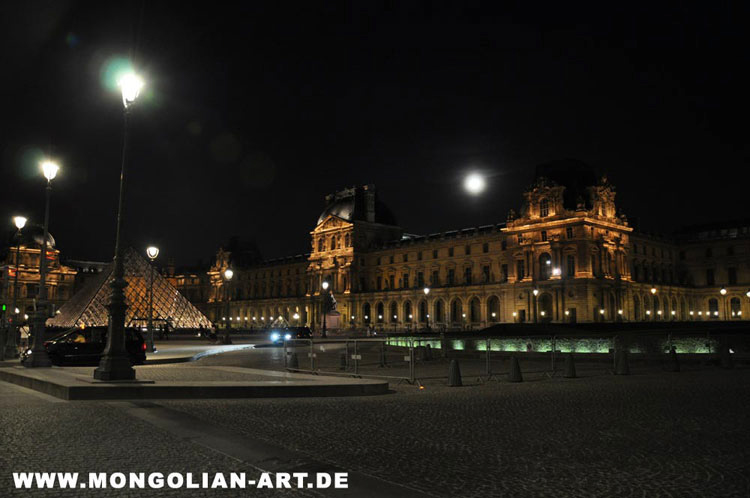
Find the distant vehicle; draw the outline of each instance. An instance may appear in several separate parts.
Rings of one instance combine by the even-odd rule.
[[[59,366],[70,365],[95,366],[99,364],[106,345],[107,333],[107,328],[91,328],[81,329],[77,328],[66,332],[45,342],[44,346],[53,365]],[[146,343],[142,335],[137,329],[127,328],[125,331],[126,335],[125,346],[132,364],[144,364],[146,359]],[[22,362],[28,361],[31,355],[31,349],[27,349],[20,358]]]
[[[307,327],[288,327],[290,328],[276,329],[272,330],[269,337],[273,344],[282,345],[285,340],[306,339],[312,338],[312,331]]]

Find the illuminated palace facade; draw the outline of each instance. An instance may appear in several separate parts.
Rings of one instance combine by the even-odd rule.
[[[40,275],[39,271],[43,229],[37,226],[27,226],[22,232],[21,236],[14,239],[0,264],[0,301],[7,308],[2,320],[12,318],[12,306],[14,293],[17,289],[16,306],[19,310],[19,321],[25,321],[24,315],[30,316],[34,310],[39,285]],[[60,251],[55,248],[55,241],[51,234],[48,234],[48,242],[46,268],[47,272],[46,276],[47,298],[55,309],[59,309],[73,294],[75,289],[77,270],[60,263]]]
[[[538,167],[534,182],[524,194],[520,212],[510,212],[505,223],[420,236],[406,234],[379,200],[372,184],[343,190],[326,197],[327,207],[310,233],[312,250],[306,255],[247,265],[229,250],[220,249],[208,275],[207,301],[202,302],[203,309],[217,325],[231,317],[231,327],[265,326],[281,317],[289,323],[321,328],[323,307],[322,282],[328,282],[336,301],[342,327],[387,329],[475,330],[497,323],[698,320],[742,320],[750,316],[750,223],[702,228],[666,238],[637,233],[617,209],[615,187],[582,165],[559,163]],[[230,266],[235,274],[228,287],[221,275]]]

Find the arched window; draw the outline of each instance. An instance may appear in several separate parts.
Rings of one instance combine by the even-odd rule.
[[[422,300],[419,304],[419,311],[418,316],[419,322],[423,323],[427,321],[427,313],[428,315],[427,305],[426,301]]]
[[[642,319],[641,312],[641,302],[639,297],[638,296],[634,296],[634,314],[633,319],[637,321]]]
[[[377,320],[379,323],[383,322],[384,316],[384,304],[380,301],[377,306],[377,314],[378,312]]]
[[[539,256],[540,274],[540,280],[545,280],[549,279],[552,272],[551,258],[548,253],[544,253]]]
[[[549,215],[549,203],[547,198],[541,200],[540,205],[540,215],[541,217],[545,217]]]
[[[480,303],[479,299],[475,297],[475,298],[471,299],[470,304],[470,313],[469,318],[472,323],[481,322],[481,316]]]
[[[407,322],[411,322],[413,317],[413,315],[410,301],[406,301],[403,305],[403,321]]]
[[[742,315],[741,308],[741,302],[739,298],[733,297],[735,298],[731,298],[730,302],[731,318],[734,319],[741,319]]]
[[[719,310],[718,301],[716,298],[713,298],[709,299],[708,304],[710,318],[714,319],[718,319],[719,317]]]
[[[455,299],[451,304],[451,313],[450,318],[452,323],[460,322],[462,319],[462,307],[460,299]]]
[[[397,323],[398,321],[398,308],[396,303],[392,302],[390,306],[390,311],[389,320],[393,323]]]
[[[488,321],[493,322],[497,322],[500,320],[499,307],[499,299],[495,296],[491,296],[487,302],[487,307]]]
[[[366,323],[370,323],[372,318],[371,313],[371,307],[369,303],[365,303],[363,306],[363,314],[364,322]]]
[[[434,321],[438,323],[443,323],[445,315],[444,308],[444,302],[440,299],[436,299],[434,306]]]
[[[335,250],[337,246],[337,237],[335,236],[334,235],[331,239],[330,248],[331,250]]]

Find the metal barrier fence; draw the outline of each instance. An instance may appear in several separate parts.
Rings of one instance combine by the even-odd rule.
[[[479,337],[448,337],[444,334],[429,336],[394,336],[383,338],[300,339],[284,341],[284,367],[290,371],[319,374],[377,378],[417,384],[426,379],[447,379],[448,369],[445,360],[456,359],[466,360],[472,375],[484,381],[507,374],[496,370],[493,363],[515,355],[547,366],[523,371],[532,374],[542,374],[551,378],[558,372],[561,355],[573,351],[577,360],[590,359],[596,364],[605,365],[611,361],[611,367],[600,367],[610,372],[615,372],[618,351],[626,350],[638,357],[649,360],[664,360],[673,347],[682,354],[688,353],[692,359],[700,357],[706,359],[717,353],[726,341],[707,334],[680,335],[659,333],[632,337],[626,334],[605,334],[589,337],[550,336],[504,337],[491,336]],[[743,338],[743,345],[738,358],[750,358],[750,338]],[[295,359],[296,365],[292,364],[292,354]]]

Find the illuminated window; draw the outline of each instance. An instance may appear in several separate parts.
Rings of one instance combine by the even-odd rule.
[[[540,215],[541,217],[545,217],[549,215],[549,204],[547,199],[542,199],[540,203]]]

